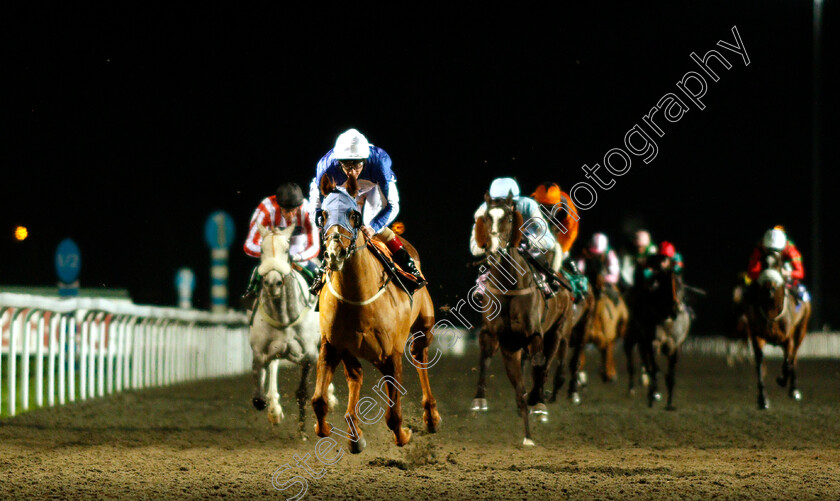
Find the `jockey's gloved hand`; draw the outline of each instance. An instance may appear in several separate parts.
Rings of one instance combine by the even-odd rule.
[[[320,209],[316,209],[315,214],[315,223],[318,228],[323,228],[324,223],[323,218],[323,210],[319,208]]]

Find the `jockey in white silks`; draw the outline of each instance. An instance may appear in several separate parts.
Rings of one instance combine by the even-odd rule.
[[[399,195],[396,183],[396,177],[391,168],[392,160],[385,150],[369,143],[365,136],[355,129],[348,129],[337,138],[334,148],[327,152],[318,162],[315,176],[310,187],[310,199],[313,203],[316,214],[316,223],[320,218],[321,205],[323,197],[319,190],[322,176],[328,176],[339,186],[345,186],[349,176],[353,176],[356,180],[359,188],[356,198],[357,204],[363,215],[363,225],[361,229],[368,238],[376,236],[385,243],[391,253],[395,262],[405,271],[414,276],[415,284],[404,284],[413,288],[409,293],[425,286],[426,282],[400,239],[388,226],[396,217],[399,211]],[[314,295],[319,294],[323,281],[324,268],[320,267],[310,291]]]

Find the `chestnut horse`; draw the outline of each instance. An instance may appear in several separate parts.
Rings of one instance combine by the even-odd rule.
[[[385,416],[388,427],[393,431],[397,446],[404,446],[410,441],[411,431],[402,427],[401,403],[403,356],[410,333],[416,333],[411,338],[409,351],[419,375],[423,396],[424,421],[428,432],[436,432],[440,418],[430,386],[428,374],[428,347],[432,340],[431,330],[434,324],[433,304],[426,288],[414,292],[413,301],[391,278],[381,262],[367,246],[362,228],[362,216],[354,200],[358,189],[355,179],[349,178],[346,189],[335,187],[335,183],[325,176],[322,180],[325,257],[327,267],[326,284],[319,297],[321,340],[315,392],[312,402],[317,421],[315,427],[316,434],[321,437],[329,436],[335,429],[325,419],[328,412],[327,390],[339,362],[343,362],[349,390],[348,403],[345,418],[348,430],[350,451],[359,454],[366,445],[357,414],[363,374],[359,358],[367,360],[380,370],[384,376],[377,388],[388,396],[389,404]],[[420,269],[420,263],[416,250],[403,238],[403,243]],[[358,410],[365,417],[370,417],[364,410]]]
[[[500,346],[506,371],[513,386],[520,415],[523,419],[525,436],[522,445],[533,446],[534,442],[530,431],[528,405],[544,421],[547,417],[544,389],[549,367],[557,355],[561,342],[565,344],[576,320],[580,318],[584,309],[575,307],[571,293],[564,288],[552,297],[546,299],[536,284],[526,260],[517,249],[523,237],[521,230],[523,218],[516,209],[511,195],[504,199],[492,199],[485,193],[486,212],[476,221],[476,243],[485,250],[490,268],[483,297],[475,309],[482,312],[482,325],[479,338],[481,353],[479,381],[473,410],[486,410],[485,379],[490,358]],[[524,350],[532,364],[532,389],[526,395],[522,372],[522,356]],[[472,294],[469,301],[475,302]]]
[[[763,360],[763,347],[766,342],[783,348],[784,356],[781,375],[777,378],[777,382],[781,387],[789,386],[789,397],[798,401],[803,397],[797,386],[796,367],[798,350],[807,332],[808,321],[811,313],[811,306],[809,301],[797,302],[792,293],[785,285],[785,281],[781,273],[781,260],[777,254],[769,254],[767,266],[751,289],[746,304],[746,312],[747,320],[746,329],[754,351],[758,381],[758,409],[769,409],[769,403],[765,394],[764,377],[766,370]]]
[[[599,351],[602,359],[601,378],[604,382],[611,382],[617,379],[614,357],[614,346],[617,340],[625,337],[629,318],[629,311],[623,298],[614,284],[607,283],[603,273],[605,266],[604,260],[607,254],[600,256],[593,256],[585,260],[585,274],[589,280],[595,297],[595,304],[593,318],[585,332],[583,340],[584,346],[589,343],[594,344]],[[585,356],[581,351],[581,359],[579,365],[582,372],[585,361]]]
[[[683,290],[673,270],[668,268],[663,270],[656,270],[651,278],[637,285],[633,297],[630,328],[625,336],[624,347],[627,360],[630,394],[634,393],[634,378],[633,347],[638,344],[644,370],[649,377],[647,403],[652,407],[654,402],[661,399],[657,386],[657,380],[659,369],[655,356],[660,353],[668,357],[668,372],[666,376],[666,384],[668,391],[667,410],[675,410],[673,403],[676,365],[681,347],[687,337],[691,322],[691,317],[683,301]]]

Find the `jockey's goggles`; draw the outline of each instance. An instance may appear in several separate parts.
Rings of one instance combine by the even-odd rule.
[[[361,160],[356,160],[339,160],[340,167],[344,170],[361,170],[365,161]]]

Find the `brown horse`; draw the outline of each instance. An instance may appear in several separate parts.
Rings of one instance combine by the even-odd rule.
[[[361,413],[364,423],[372,424],[371,410],[374,406],[369,398],[360,400],[362,369],[359,358],[368,360],[385,375],[375,387],[382,396],[387,396],[386,424],[393,431],[398,447],[409,443],[411,431],[402,427],[400,396],[405,391],[402,385],[402,359],[410,333],[417,333],[411,338],[409,354],[418,370],[423,394],[424,421],[429,432],[436,432],[440,419],[428,378],[428,347],[431,343],[434,314],[432,301],[426,288],[416,291],[412,300],[390,277],[381,262],[367,246],[364,234],[361,230],[362,216],[354,202],[358,187],[352,177],[348,180],[346,192],[324,176],[321,186],[324,199],[325,262],[327,266],[326,285],[319,294],[321,344],[317,367],[317,381],[312,403],[317,419],[315,430],[318,436],[325,437],[338,430],[325,421],[328,412],[327,391],[338,363],[343,362],[349,391],[345,420],[349,431],[341,435],[349,437],[350,452],[360,453],[366,444],[359,425]],[[406,240],[402,242],[420,268],[417,252]]]
[[[780,270],[781,261],[777,255],[770,254],[768,258],[768,265],[750,291],[747,301],[746,313],[747,319],[746,329],[754,351],[758,381],[758,409],[769,409],[769,403],[767,399],[763,380],[766,370],[763,360],[763,347],[766,342],[783,348],[784,356],[781,375],[777,378],[777,382],[781,387],[789,386],[789,396],[798,402],[803,397],[797,386],[796,366],[798,350],[807,332],[808,321],[811,313],[811,306],[809,301],[798,302],[786,285]]]
[[[593,318],[586,330],[582,341],[584,345],[591,343],[600,351],[602,362],[601,377],[604,382],[611,382],[617,379],[614,357],[614,345],[617,340],[625,337],[629,318],[629,312],[625,302],[614,284],[607,283],[603,273],[605,266],[604,260],[606,255],[589,257],[585,262],[585,273],[592,287],[595,299],[595,304]],[[585,362],[585,356],[581,351],[580,369],[582,370]]]
[[[481,350],[479,382],[473,409],[486,410],[485,379],[489,359],[500,346],[506,371],[514,388],[516,400],[524,425],[525,437],[522,443],[527,446],[534,445],[530,430],[528,406],[533,406],[535,414],[545,421],[547,414],[544,391],[549,366],[557,354],[561,341],[567,340],[576,315],[571,293],[564,289],[548,299],[537,286],[527,261],[519,252],[518,246],[523,237],[521,230],[523,218],[515,208],[512,196],[499,200],[485,194],[486,210],[476,223],[476,243],[485,250],[490,269],[483,298],[474,306],[475,298],[471,293],[469,300],[475,309],[482,312],[482,326],[479,339]],[[522,372],[522,355],[525,351],[532,364],[532,389],[526,395]]]

